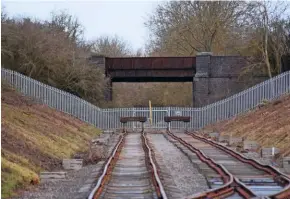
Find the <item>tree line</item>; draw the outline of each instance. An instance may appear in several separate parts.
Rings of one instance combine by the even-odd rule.
[[[199,52],[213,52],[214,55],[233,55],[250,56],[248,71],[252,71],[254,69],[265,70],[270,77],[275,74],[279,73],[282,55],[289,54],[290,40],[289,2],[276,1],[212,1],[171,1],[159,5],[146,23],[152,35],[149,45],[149,52],[158,56],[163,55],[169,55],[192,56]]]
[[[91,64],[88,58],[94,54],[112,57],[139,56],[194,56],[199,52],[211,52],[215,55],[241,55],[247,57],[249,65],[244,72],[245,74],[263,70],[270,77],[279,73],[282,55],[290,54],[290,29],[289,2],[257,1],[171,1],[160,3],[156,9],[148,15],[145,24],[151,35],[145,46],[137,51],[132,50],[129,44],[117,36],[103,36],[91,41],[84,40],[84,28],[77,18],[65,12],[53,12],[50,18],[44,21],[27,17],[21,18],[9,17],[2,8],[1,17],[1,26],[2,30],[1,43],[2,66],[16,71],[50,85],[79,96],[99,106],[105,105],[104,94],[108,88],[108,81],[104,74],[104,69]],[[155,84],[154,89],[160,93],[164,92],[168,93],[164,85],[157,89]]]

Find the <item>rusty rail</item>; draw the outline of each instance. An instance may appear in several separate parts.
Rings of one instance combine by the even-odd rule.
[[[116,146],[106,164],[103,170],[103,172],[101,176],[99,178],[97,184],[91,192],[88,197],[88,199],[95,199],[99,197],[102,192],[103,188],[106,183],[110,179],[111,173],[113,170],[114,166],[116,163],[120,154],[122,148],[124,144],[124,138],[127,133],[126,130],[123,135],[120,138]]]
[[[265,172],[273,176],[273,179],[279,184],[285,188],[280,192],[269,196],[269,198],[276,199],[290,199],[290,179],[284,174],[279,171],[275,168],[269,165],[265,165],[255,160],[246,157],[241,154],[234,151],[225,146],[222,145],[214,141],[200,136],[194,133],[184,132],[187,134],[193,137],[194,138],[207,143],[215,147],[220,149],[225,152],[242,162],[249,164],[256,168]]]
[[[94,199],[99,198],[102,193],[105,184],[110,180],[111,174],[113,170],[115,165],[117,162],[123,146],[124,144],[124,138],[128,132],[124,131],[124,133],[120,138],[116,146],[106,164],[103,170],[102,174],[99,178],[97,184],[91,192],[89,196],[88,195],[88,199]],[[143,148],[145,153],[146,160],[145,161],[149,163],[148,165],[152,175],[152,179],[155,190],[159,199],[167,199],[167,197],[160,179],[158,175],[157,166],[156,168],[154,156],[152,154],[152,149],[149,147],[145,132],[142,129],[141,134],[141,136]]]
[[[158,198],[167,199],[167,196],[164,189],[158,174],[158,172],[157,168],[155,164],[156,161],[153,154],[153,150],[149,147],[148,141],[146,137],[146,134],[143,130],[142,135],[142,141],[145,149],[144,150],[147,157],[148,158],[149,156],[149,164],[152,175],[153,185],[154,183],[155,188]]]
[[[233,175],[228,172],[226,168],[221,165],[217,163],[213,160],[205,155],[202,151],[194,147],[185,141],[183,139],[176,136],[169,131],[167,131],[167,134],[171,136],[174,139],[178,141],[186,147],[191,151],[196,154],[201,161],[205,163],[219,174],[225,184],[221,187],[213,189],[210,190],[205,192],[193,195],[187,198],[196,199],[217,198],[225,198],[237,192],[242,196],[247,199],[255,197],[256,195],[243,184],[233,177]]]

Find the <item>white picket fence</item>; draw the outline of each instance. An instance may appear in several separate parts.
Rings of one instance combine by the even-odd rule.
[[[176,115],[189,116],[191,117],[191,122],[186,124],[179,122],[172,122],[170,127],[175,129],[186,128],[197,130],[207,125],[218,121],[225,120],[254,108],[265,100],[269,101],[279,97],[290,92],[290,71],[288,71],[248,89],[234,95],[228,98],[200,108],[184,107],[152,107],[153,116],[152,125],[148,122],[144,123],[146,128],[152,128],[156,129],[165,128],[164,116],[172,116]],[[149,108],[118,108],[102,109],[78,97],[71,94],[47,85],[14,71],[2,68],[1,71],[1,77],[25,95],[32,97],[53,108],[73,116],[79,119],[102,129],[114,129],[121,128],[120,117],[137,116],[144,116],[149,118]],[[137,122],[133,122],[127,125],[130,128],[141,128],[140,124]]]

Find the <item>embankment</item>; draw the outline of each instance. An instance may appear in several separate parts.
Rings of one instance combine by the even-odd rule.
[[[2,146],[1,155],[2,198],[6,198],[12,196],[20,188],[24,188],[31,184],[36,184],[40,181],[38,175],[40,171],[47,171],[56,170],[61,168],[61,163],[63,158],[71,158],[75,153],[84,152],[88,150],[90,140],[100,134],[100,130],[78,120],[63,113],[54,110],[44,105],[38,104],[27,98],[22,96],[10,88],[2,82],[1,97],[2,118],[1,123],[1,142]]]

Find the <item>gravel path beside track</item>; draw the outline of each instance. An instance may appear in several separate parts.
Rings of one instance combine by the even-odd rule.
[[[200,174],[198,170],[194,167],[190,161],[187,156],[186,156],[177,148],[171,143],[161,134],[149,134],[148,132],[147,136],[151,143],[154,147],[156,151],[154,152],[160,154],[162,158],[174,181],[177,187],[181,192],[185,194],[185,196],[200,192],[207,190],[208,188],[206,180],[202,174]]]
[[[43,182],[39,185],[21,193],[20,196],[15,197],[12,199],[83,199],[87,197],[95,183],[101,171],[104,161],[100,161],[98,164],[85,166],[81,169],[77,171],[67,171],[67,178],[63,180],[54,181],[48,182]],[[114,135],[110,141],[108,148],[110,152],[117,143],[118,139],[118,135]]]
[[[77,199],[86,198],[87,192],[80,192],[80,189],[89,181],[96,179],[96,175],[93,174],[98,174],[100,168],[103,162],[99,162],[101,163],[96,165],[91,165],[84,167],[80,170],[76,171],[67,171],[67,178],[64,180],[45,182],[41,183],[38,187],[32,190],[26,191],[18,197],[15,197],[15,199],[41,199]]]

